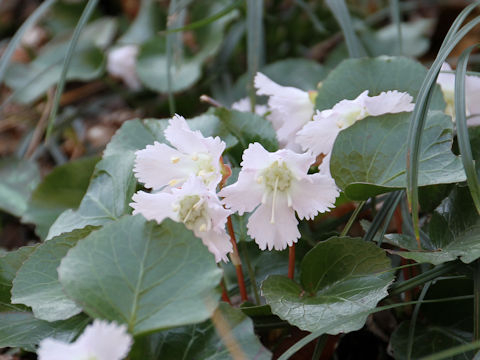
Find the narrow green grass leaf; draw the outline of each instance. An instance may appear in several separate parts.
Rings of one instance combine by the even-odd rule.
[[[344,0],[326,0],[325,3],[329,7],[340,26],[344,35],[345,40],[350,57],[355,58],[361,57],[366,55],[365,49],[364,49],[354,31],[351,18],[348,9]]]
[[[197,29],[210,24],[228,14],[235,9],[241,6],[243,1],[240,0],[235,2],[221,11],[213,15],[208,17],[189,24],[185,26],[181,27],[168,29],[159,33],[163,35],[166,35],[177,32],[188,31]]]
[[[20,27],[11,39],[0,60],[0,83],[2,82],[8,65],[13,54],[15,50],[19,44],[25,31],[35,24],[46,12],[55,2],[57,0],[47,0],[37,8]]]
[[[327,33],[327,29],[325,27],[316,15],[310,4],[303,0],[294,0],[295,3],[302,9],[312,22],[313,26],[317,32],[322,33],[322,34]]]
[[[397,191],[389,194],[388,195],[379,211],[373,220],[371,225],[365,235],[363,239],[368,242],[373,240],[376,234],[384,222],[386,227],[389,223],[398,204],[402,196],[403,192],[401,191]],[[383,238],[383,234],[378,243],[379,247]]]
[[[426,120],[427,114],[435,83],[443,63],[453,49],[464,36],[474,27],[480,23],[480,17],[475,18],[455,32],[461,25],[459,19],[463,20],[480,2],[475,2],[475,4],[470,5],[461,13],[452,26],[447,35],[436,58],[422,84],[412,116],[409,130],[406,161],[407,183],[407,194],[410,210],[412,214],[415,236],[419,242],[418,194],[418,180],[419,162],[421,139]]]
[[[414,338],[416,323],[421,305],[424,298],[431,284],[431,282],[427,282],[429,283],[426,283],[421,292],[418,299],[419,302],[416,304],[413,312],[409,328],[408,340],[407,345],[407,360],[411,360],[413,347]]]
[[[402,55],[403,51],[402,38],[401,15],[400,8],[400,0],[390,0],[390,12],[392,21],[395,25],[397,30],[397,50],[399,55]]]
[[[422,358],[419,360],[435,360],[450,359],[454,356],[462,353],[480,348],[480,340],[468,344],[462,345],[451,348]]]
[[[85,26],[93,12],[99,0],[89,0],[85,7],[79,20],[76,26],[70,42],[68,48],[65,58],[61,75],[60,76],[55,94],[52,109],[48,120],[48,124],[46,134],[46,139],[48,139],[53,129],[53,127],[60,104],[60,99],[65,85],[67,73],[77,44],[80,36],[81,32]]]
[[[466,105],[465,82],[466,70],[469,56],[474,48],[478,47],[477,44],[466,49],[460,56],[457,66],[455,78],[455,113],[457,129],[457,135],[461,157],[464,166],[467,179],[467,183],[473,200],[478,213],[480,214],[480,185],[476,170],[471,148],[466,120]]]
[[[255,75],[263,63],[264,50],[263,37],[263,12],[264,0],[247,0],[247,50],[248,82],[248,92],[251,103],[251,109],[254,113],[255,103],[255,96],[254,79]]]

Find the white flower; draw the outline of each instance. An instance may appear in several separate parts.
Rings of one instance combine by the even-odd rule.
[[[395,91],[382,92],[379,96],[368,97],[368,89],[352,100],[343,100],[338,103],[331,109],[316,112],[312,121],[306,124],[297,134],[295,141],[300,144],[303,150],[307,150],[316,156],[320,154],[329,154],[333,147],[336,137],[340,131],[352,125],[357,121],[363,119],[368,116],[376,116],[388,113],[396,113],[408,111],[413,111],[414,105],[412,102],[413,98],[407,93]]]
[[[166,186],[175,187],[181,186],[190,176],[195,175],[201,177],[209,189],[215,189],[222,177],[220,163],[220,158],[225,148],[225,143],[218,137],[203,137],[200,131],[191,131],[183,116],[175,115],[170,121],[164,133],[166,138],[174,148],[162,143],[155,142],[153,145],[149,145],[144,149],[137,151],[134,169],[135,175],[148,188],[159,190]]]
[[[184,223],[186,227],[194,232],[208,248],[210,252],[214,254],[217,262],[221,260],[228,262],[227,254],[232,251],[232,245],[225,230],[225,224],[231,211],[225,209],[222,205],[216,194],[208,189],[200,178],[192,176],[183,185],[181,189],[172,189],[171,192],[163,192],[152,194],[140,191],[135,194],[132,199],[134,202],[129,205],[134,209],[133,214],[142,214],[147,220],[154,220],[160,223],[167,217],[175,221]]]
[[[231,106],[232,109],[235,110],[242,112],[250,112],[251,110],[251,104],[250,99],[247,97],[241,99],[236,102],[234,102]],[[262,116],[264,116],[268,111],[268,107],[264,105],[255,105],[255,114]]]
[[[296,132],[302,128],[305,124],[311,120],[314,113],[314,105],[312,97],[309,93],[293,87],[286,87],[279,85],[261,73],[257,73],[254,80],[258,95],[269,95],[268,105],[271,113],[267,118],[272,122],[273,126],[277,133],[277,137],[281,146],[287,148],[294,150],[298,150],[298,146],[294,141]]]
[[[441,67],[441,71],[438,76],[437,81],[440,86],[447,105],[445,112],[446,114],[451,116],[453,121],[455,121],[455,99],[454,95],[455,85],[455,74],[449,64],[445,62]],[[480,114],[480,77],[476,76],[466,76],[465,81],[466,109],[466,114],[467,116]]]
[[[296,242],[300,236],[297,226],[296,212],[299,218],[313,219],[318,212],[324,212],[334,205],[335,200],[339,193],[333,179],[322,174],[307,175],[308,169],[315,159],[311,154],[298,154],[286,148],[270,154],[258,143],[252,143],[243,154],[242,168],[236,183],[221,190],[219,196],[224,197],[224,203],[233,210],[241,215],[245,212],[254,212],[250,217],[247,225],[248,233],[254,239],[261,249],[273,249],[282,250]]]
[[[141,88],[141,84],[136,73],[136,58],[138,54],[138,46],[134,45],[126,45],[112,49],[108,54],[106,68],[108,73],[115,77],[117,77],[127,84],[127,86],[133,90],[137,90]]]
[[[120,360],[125,358],[128,354],[133,341],[131,335],[127,333],[127,329],[125,325],[118,325],[114,322],[110,323],[106,321],[96,319],[91,325],[87,326],[82,335],[74,342],[69,344],[55,339],[48,338],[41,341],[37,352],[39,360]]]

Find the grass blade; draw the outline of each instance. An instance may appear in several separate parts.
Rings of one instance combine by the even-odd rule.
[[[395,25],[397,30],[397,44],[398,54],[401,55],[403,54],[402,35],[401,17],[400,8],[400,0],[390,0],[390,12],[392,21]]]
[[[314,11],[311,7],[309,3],[308,3],[303,0],[294,0],[294,1],[305,13],[309,18],[313,25],[313,26],[317,32],[322,33],[322,34],[327,33],[327,30],[319,19],[316,15]]]
[[[81,32],[85,26],[93,12],[99,0],[89,0],[85,7],[79,20],[75,28],[73,35],[68,47],[63,66],[58,83],[53,102],[52,110],[49,117],[47,129],[46,134],[46,139],[48,139],[52,131],[58,110],[62,93],[65,85],[67,73]]]
[[[397,191],[389,194],[383,203],[381,208],[373,220],[371,225],[366,233],[364,237],[364,241],[372,241],[383,223],[385,223],[385,227],[388,225],[399,202],[402,196],[403,191]],[[383,234],[379,241],[378,246],[380,246],[383,239]]]
[[[418,299],[419,301],[415,306],[410,323],[409,330],[407,345],[407,360],[411,360],[412,358],[413,343],[416,323],[418,316],[419,310],[425,296],[431,284],[431,282],[427,282],[424,286],[420,294]]]
[[[345,40],[350,57],[355,58],[361,57],[366,55],[365,49],[364,49],[354,31],[352,24],[352,20],[349,13],[348,9],[344,0],[326,0],[325,3],[329,7],[340,26],[342,30]]]
[[[457,29],[461,25],[457,21],[457,19],[447,35],[448,41],[444,41],[438,55],[427,74],[420,89],[415,107],[413,111],[412,118],[409,129],[408,139],[406,164],[407,186],[407,194],[410,210],[412,214],[415,236],[420,247],[419,223],[418,212],[418,180],[419,160],[421,139],[430,102],[438,75],[441,67],[449,54],[462,38],[474,27],[480,23],[480,17],[476,17],[464,26],[457,32],[452,32],[452,29]],[[458,17],[466,17],[468,12],[462,13]],[[474,6],[468,6],[469,11],[473,10]],[[477,2],[473,5],[478,6],[480,3]]]
[[[241,6],[243,1],[239,0],[232,4],[221,11],[213,15],[208,17],[189,24],[185,26],[176,28],[169,29],[164,31],[160,32],[160,34],[165,35],[176,32],[178,32],[197,29],[207,25],[221,18],[237,8]]]
[[[442,351],[436,353],[422,358],[419,360],[435,360],[450,359],[454,356],[460,354],[473,350],[478,349],[480,348],[480,340],[467,344],[461,345]]]
[[[254,78],[263,62],[264,51],[263,36],[263,12],[264,0],[247,0],[247,52],[248,80],[248,92],[251,103],[251,109],[254,113],[256,99],[255,98]]]
[[[473,49],[477,47],[477,44],[466,49],[460,56],[457,66],[455,78],[455,113],[457,129],[457,135],[460,152],[465,171],[470,192],[478,213],[480,214],[480,183],[476,171],[469,138],[466,116],[466,106],[465,79],[468,59]]]
[[[2,82],[8,65],[13,54],[15,50],[19,44],[25,31],[35,24],[46,12],[55,2],[57,0],[46,0],[33,12],[21,26],[14,35],[10,41],[3,55],[0,60],[0,83]]]

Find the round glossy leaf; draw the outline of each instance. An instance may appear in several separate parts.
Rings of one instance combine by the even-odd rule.
[[[371,243],[367,243],[358,238],[334,237],[317,245],[309,252],[305,256],[301,264],[300,285],[287,277],[277,275],[268,277],[262,284],[262,292],[271,308],[274,314],[303,330],[312,332],[325,328],[329,334],[335,334],[357,330],[363,326],[370,310],[374,309],[379,301],[387,295],[387,288],[393,280],[393,274],[390,270],[390,262],[384,251]]]
[[[87,189],[95,164],[99,161],[98,157],[92,157],[69,162],[56,168],[44,178],[34,191],[29,201],[27,209],[22,218],[23,222],[36,224],[36,233],[42,238],[46,237],[49,229],[59,215],[65,210],[78,207]]]
[[[354,99],[365,90],[369,90],[369,95],[374,96],[379,94],[384,91],[395,90],[402,92],[408,92],[415,100],[418,94],[423,81],[427,73],[427,69],[414,60],[402,57],[381,56],[376,58],[347,59],[342,62],[327,76],[318,92],[316,103],[316,107],[321,110],[332,108],[335,104],[344,99]],[[433,96],[430,108],[433,109],[444,110],[445,104],[440,89],[437,87]]]
[[[31,307],[36,318],[49,321],[65,320],[81,312],[81,308],[76,305],[71,299],[67,297],[58,279],[57,269],[62,259],[73,246],[81,239],[87,236],[93,229],[91,226],[86,228],[58,236],[38,246],[34,252],[28,258],[17,272],[16,276],[13,282],[12,292],[12,303],[19,304],[23,304]]]
[[[24,310],[22,306],[11,305],[11,294],[12,282],[15,277],[17,272],[27,258],[35,251],[36,247],[34,246],[25,246],[13,251],[0,255],[0,311]]]
[[[22,216],[27,208],[28,199],[40,180],[40,176],[38,168],[35,163],[27,160],[20,160],[11,158],[13,159],[4,159],[0,160],[0,210],[4,211],[16,216]]]
[[[221,277],[221,270],[216,266],[214,258],[198,238],[182,224],[166,221],[159,225],[153,222],[147,223],[142,216],[125,216],[119,220],[106,225],[101,229],[93,232],[74,247],[62,261],[58,270],[60,281],[66,293],[90,315],[127,324],[131,333],[138,334],[184,325],[198,323],[210,317],[217,304],[218,296],[217,287]]]
[[[365,200],[372,196],[391,191],[406,188],[406,148],[410,118],[411,113],[400,113],[367,118],[357,122],[348,128],[340,132],[335,141],[330,164],[331,173],[339,187],[343,190],[350,199],[359,200]],[[465,175],[460,158],[454,155],[451,150],[453,133],[451,119],[441,111],[429,112],[421,144],[418,182],[419,186],[460,182],[465,180]]]

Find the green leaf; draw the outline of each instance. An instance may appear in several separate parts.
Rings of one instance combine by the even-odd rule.
[[[264,118],[258,115],[252,113],[233,110],[229,110],[225,108],[217,108],[214,112],[215,115],[219,117],[223,125],[238,140],[239,145],[232,150],[238,161],[240,161],[243,151],[248,147],[250,143],[257,142],[261,143],[268,151],[276,151],[278,148],[278,143],[276,138],[276,134],[270,122]]]
[[[42,239],[46,237],[49,229],[59,215],[65,210],[78,207],[87,189],[95,164],[99,161],[98,157],[91,157],[69,162],[66,164],[56,167],[51,173],[46,176],[33,192],[26,211],[22,217],[22,221],[28,223],[32,223],[36,225],[36,232]]]
[[[478,240],[480,232],[480,219],[467,187],[457,187],[451,193],[441,204],[436,210],[432,217],[429,226],[429,234],[433,248],[421,251],[415,246],[413,246],[413,241],[400,241],[399,246],[410,251],[395,251],[395,253],[405,258],[412,259],[418,262],[428,262],[434,264],[439,264],[445,262],[454,260],[458,258],[465,263],[470,263],[480,257],[480,244]]]
[[[372,196],[406,187],[406,143],[411,113],[399,113],[367,118],[359,121],[350,127],[340,132],[335,141],[330,166],[332,175],[340,188],[344,190],[347,196],[353,200],[365,200]],[[460,159],[451,152],[452,136],[452,124],[450,118],[441,111],[429,112],[427,124],[422,138],[419,179],[419,186],[459,182],[465,180],[465,173]]]
[[[395,90],[402,92],[408,92],[416,100],[423,79],[427,73],[427,69],[417,62],[407,58],[382,56],[375,58],[349,59],[344,61],[333,70],[322,83],[316,101],[316,108],[321,110],[332,108],[335,104],[344,99],[354,99],[365,90],[369,90],[369,96],[379,95],[382,91]],[[442,110],[446,107],[440,90],[437,86],[430,109],[435,109]]]
[[[136,184],[132,169],[135,156],[132,152],[122,155],[114,155],[106,157],[97,163],[92,179],[86,193],[81,202],[77,210],[66,210],[58,217],[48,232],[47,239],[51,239],[55,236],[88,226],[88,225],[99,226],[118,219],[123,215],[132,212],[128,205],[135,190]]]
[[[62,261],[58,271],[60,281],[66,293],[90,315],[127,324],[131,333],[136,335],[177,326],[201,322],[208,318],[216,307],[218,296],[217,287],[221,277],[221,271],[216,265],[213,257],[199,239],[182,225],[168,220],[159,225],[152,222],[148,223],[142,216],[127,216],[94,232],[77,244]]]
[[[65,320],[81,312],[81,310],[71,299],[66,296],[58,279],[57,269],[62,259],[73,246],[81,239],[87,236],[95,228],[91,227],[90,227],[59,236],[40,245],[36,249],[24,263],[18,271],[13,282],[12,292],[12,303],[20,304],[24,304],[31,307],[36,318],[49,321]]]
[[[22,307],[11,305],[11,292],[12,282],[18,270],[22,265],[23,263],[36,248],[35,246],[24,246],[14,251],[8,252],[0,257],[0,311],[24,310]]]
[[[14,92],[13,100],[23,103],[30,103],[40,98],[50,88],[58,82],[63,66],[62,61],[57,59],[49,54],[45,54],[44,56],[40,56],[28,64],[21,64],[17,63],[9,66],[5,82]],[[82,81],[88,81],[100,77],[104,70],[105,60],[103,51],[97,48],[91,48],[85,50],[77,51],[73,58],[66,76],[67,81],[75,80]]]
[[[367,243],[358,238],[334,237],[320,243],[306,254],[301,264],[300,284],[282,276],[270,276],[263,282],[262,291],[274,314],[303,330],[312,332],[345,319],[342,324],[328,331],[329,334],[336,334],[360,329],[366,321],[368,310],[375,308],[378,302],[387,295],[387,288],[393,280],[393,275],[390,271],[390,262],[384,251],[371,243]]]
[[[173,81],[171,89],[174,93],[187,89],[197,81],[201,77],[203,63],[217,52],[223,39],[224,30],[227,24],[236,16],[236,11],[229,13],[217,20],[194,31],[195,47],[198,51],[191,55],[186,54],[183,57],[183,52],[179,51],[173,55],[173,62],[170,66],[171,76]],[[165,37],[156,37],[142,46],[138,55],[137,62],[137,73],[140,79],[145,86],[153,90],[163,93],[167,93],[169,89],[168,82],[167,51]],[[190,11],[190,19],[192,22],[215,14],[233,3],[231,0],[222,0],[206,3],[194,3]]]
[[[472,333],[462,331],[451,327],[427,326],[417,324],[415,331],[412,355],[412,360],[421,358],[428,355],[459,345],[470,343],[472,340]],[[407,355],[406,353],[409,329],[409,322],[404,320],[397,328],[392,335],[390,341],[390,345],[393,351],[394,358],[397,360],[407,360]],[[471,359],[475,352],[471,351],[470,352],[457,355],[448,359],[459,360]]]
[[[0,348],[7,347],[19,347],[29,351],[36,352],[36,346],[40,341],[48,337],[67,342],[72,341],[85,327],[88,323],[90,319],[84,315],[79,315],[65,321],[49,322],[37,319],[30,313],[21,312],[11,312],[7,313],[0,313]]]
[[[119,43],[124,44],[140,44],[152,38],[160,29],[158,21],[161,18],[156,3],[152,0],[142,0],[140,9],[135,19],[124,35],[118,40]]]
[[[11,159],[0,159],[0,209],[16,216],[22,216],[27,208],[27,202],[32,192],[40,180],[40,175],[37,165],[33,162],[27,160]]]
[[[208,360],[253,359],[258,360],[271,359],[271,354],[260,342],[254,333],[253,322],[239,310],[232,307],[225,303],[221,303],[213,315],[216,320],[223,327],[215,326],[211,320],[198,324],[157,333],[147,337],[137,339],[130,355],[131,360],[142,360],[146,359],[153,360],[199,359]],[[226,348],[225,340],[232,344],[232,348]]]

